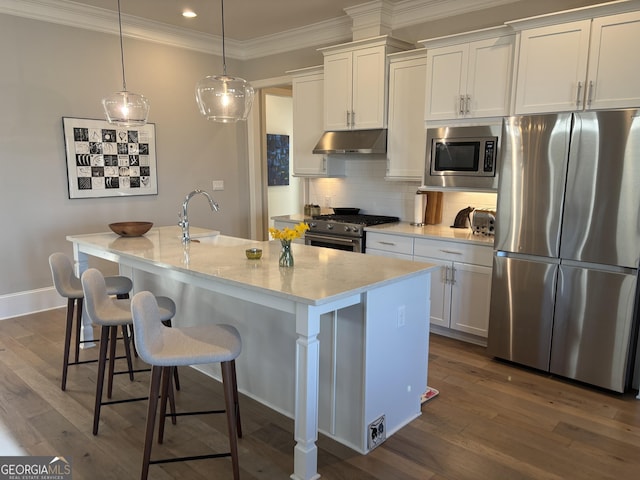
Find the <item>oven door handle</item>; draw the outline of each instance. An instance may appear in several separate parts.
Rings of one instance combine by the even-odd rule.
[[[327,235],[311,234],[310,236],[308,233],[305,237],[305,241],[309,240],[310,241],[321,241],[338,244],[345,245],[350,245],[357,244],[359,239],[355,239],[333,236]]]

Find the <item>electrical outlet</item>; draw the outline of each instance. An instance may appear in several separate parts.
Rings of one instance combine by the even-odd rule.
[[[213,180],[212,183],[212,190],[215,191],[220,191],[224,190],[224,180]]]
[[[405,326],[406,320],[406,309],[405,305],[399,305],[397,311],[397,328],[400,328]]]
[[[368,439],[367,443],[368,445],[368,450],[371,450],[381,444],[386,438],[386,430],[385,415],[383,415],[377,419],[370,424],[369,424],[367,433]]]

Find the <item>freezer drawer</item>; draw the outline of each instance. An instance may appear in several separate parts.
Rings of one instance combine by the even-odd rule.
[[[597,270],[576,266],[560,265],[556,306],[553,333],[550,370],[553,373],[619,392],[624,392],[627,380],[627,371],[629,367],[632,332],[634,325],[634,307],[637,277],[633,270],[629,273]]]
[[[547,371],[549,367],[555,288],[558,262],[508,257],[499,252],[494,258],[491,297],[488,343],[488,353],[493,356]]]

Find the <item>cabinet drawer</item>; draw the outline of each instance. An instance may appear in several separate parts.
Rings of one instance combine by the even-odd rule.
[[[415,238],[414,254],[417,256],[431,257],[439,259],[485,266],[492,267],[493,249],[489,246],[475,245],[456,242],[448,242],[436,240],[420,238]]]
[[[367,232],[366,241],[366,250],[373,249],[402,254],[413,255],[414,243],[414,239],[411,237],[396,235],[383,234],[375,232]]]

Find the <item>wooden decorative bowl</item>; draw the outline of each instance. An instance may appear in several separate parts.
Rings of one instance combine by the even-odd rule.
[[[148,232],[154,224],[151,222],[118,222],[109,224],[109,228],[114,232],[119,235],[125,237],[134,237],[141,236]]]

